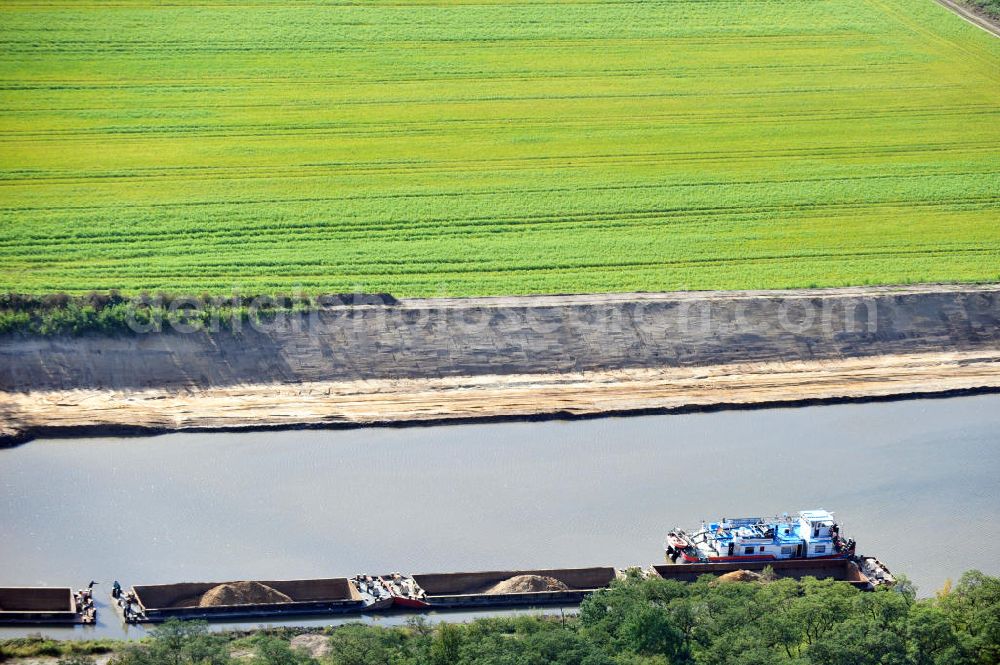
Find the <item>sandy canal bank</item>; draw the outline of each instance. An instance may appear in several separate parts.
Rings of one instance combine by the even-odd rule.
[[[390,305],[332,306],[312,318],[231,332],[161,332],[118,337],[44,338],[0,338],[0,423],[8,443],[44,434],[411,423],[447,420],[519,418],[681,410],[1000,389],[1000,286],[926,286],[811,290],[782,292],[722,292],[406,300]]]
[[[744,364],[689,368],[626,369],[608,372],[462,377],[289,384],[264,384],[209,388],[197,391],[150,389],[131,391],[72,390],[6,394],[2,405],[21,427],[35,434],[161,432],[196,429],[221,430],[272,427],[414,423],[436,421],[643,413],[690,409],[808,403],[817,400],[867,399],[909,394],[919,395],[1000,389],[1000,352],[984,353],[934,353],[806,362]]]

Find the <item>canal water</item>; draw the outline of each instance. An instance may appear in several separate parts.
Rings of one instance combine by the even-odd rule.
[[[895,571],[906,573],[926,595],[971,567],[1000,575],[1000,556],[991,540],[1000,506],[1000,394],[957,398],[575,421],[342,430],[168,435],[144,438],[100,438],[38,441],[0,452],[0,585],[81,585],[94,578],[102,603],[115,578],[126,584],[347,576],[360,572],[423,572],[600,565],[645,565],[662,560],[662,538],[668,526],[697,526],[701,519],[823,508],[835,511],[862,553],[877,555]],[[100,626],[88,628],[44,628],[42,633],[65,637],[140,635],[141,629],[123,629],[111,609],[99,605]],[[0,637],[35,632],[38,628],[2,628]]]

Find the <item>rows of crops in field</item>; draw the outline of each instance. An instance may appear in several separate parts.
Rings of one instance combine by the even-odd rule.
[[[928,0],[660,0],[279,2],[275,0],[193,3],[5,0],[0,12],[0,290],[81,292],[96,289],[203,291],[387,291],[399,295],[745,288],[1000,279],[1000,42]]]

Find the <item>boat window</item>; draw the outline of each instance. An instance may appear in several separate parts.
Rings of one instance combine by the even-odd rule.
[[[825,545],[817,545],[815,548],[815,553],[824,553],[826,548]]]
[[[763,552],[765,548],[763,547],[765,546],[760,546],[759,550],[762,552]]]
[[[754,548],[752,547],[746,547],[744,553],[749,555],[754,553]]]
[[[781,549],[781,553],[784,555],[791,555],[792,553],[793,548],[790,546],[783,546]]]

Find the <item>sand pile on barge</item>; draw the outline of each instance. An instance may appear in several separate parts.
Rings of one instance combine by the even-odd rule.
[[[498,595],[514,593],[523,593],[553,591],[565,591],[570,588],[564,583],[553,577],[534,575],[519,575],[503,581],[487,589],[484,593],[490,595]]]
[[[201,595],[185,599],[174,604],[174,607],[213,607],[217,606],[284,603],[292,602],[292,598],[266,585],[253,581],[240,581],[217,585]]]
[[[749,582],[761,580],[761,575],[755,572],[747,570],[736,570],[719,576],[716,582]]]
[[[199,607],[251,604],[280,603],[293,602],[290,597],[266,585],[251,581],[243,581],[218,585],[204,593],[199,603]]]

